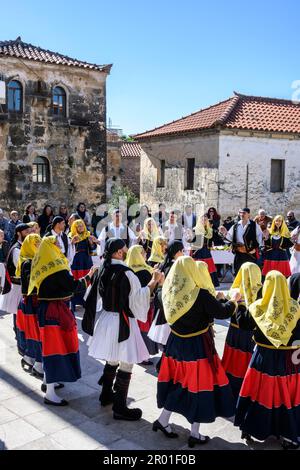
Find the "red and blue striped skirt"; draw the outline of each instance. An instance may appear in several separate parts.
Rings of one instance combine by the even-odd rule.
[[[230,324],[226,338],[222,360],[222,364],[229,380],[233,394],[236,400],[238,399],[239,393],[250,362],[255,344],[253,338],[253,331],[249,331],[243,330],[233,324]]]
[[[16,322],[18,350],[28,357],[33,358],[37,362],[42,362],[42,356],[40,332],[37,315],[37,300],[36,296],[24,296],[19,305]]]
[[[212,336],[210,331],[190,338],[182,338],[171,332],[164,352],[158,379],[158,386],[157,397],[158,407],[183,415],[190,423],[197,422],[213,422],[218,416],[231,417],[234,413],[234,400],[229,382],[218,355],[215,350]]]
[[[278,249],[274,249],[267,251],[265,256],[262,273],[265,277],[270,270],[276,270],[282,273],[286,277],[291,276],[291,272],[289,260],[286,250]]]
[[[48,306],[51,302],[45,301],[40,301],[37,309],[40,331],[42,346],[42,358],[44,371],[46,375],[46,383],[63,382],[76,382],[81,376],[78,335],[76,326],[73,327],[71,331],[67,331],[63,330],[57,321],[51,320],[46,320],[46,314]]]
[[[297,443],[297,439],[300,434],[300,366],[293,363],[293,354],[298,354],[289,350],[278,350],[257,346],[254,351],[248,370],[246,374],[241,388],[236,410],[235,425],[240,427],[241,430],[249,434],[259,440],[264,440],[271,436],[282,437],[293,442]]]

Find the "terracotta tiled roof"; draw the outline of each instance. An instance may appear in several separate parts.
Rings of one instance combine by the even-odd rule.
[[[140,140],[167,135],[184,134],[204,129],[223,128],[231,128],[272,132],[277,132],[300,133],[300,104],[296,104],[289,100],[250,96],[235,93],[233,97],[180,119],[143,133],[134,136],[135,139]]]
[[[82,61],[54,52],[23,42],[20,37],[15,40],[9,41],[0,41],[0,57],[3,56],[17,57],[23,60],[28,60],[41,62],[60,65],[64,65],[96,70],[110,73],[111,65],[101,65],[93,64]]]
[[[141,148],[139,144],[135,142],[124,142],[121,147],[121,157],[127,157],[140,158]]]

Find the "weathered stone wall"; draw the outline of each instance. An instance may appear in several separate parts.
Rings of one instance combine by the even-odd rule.
[[[107,173],[106,192],[108,200],[111,195],[112,187],[121,185],[121,146],[123,142],[117,134],[113,132],[107,131]]]
[[[128,186],[134,193],[139,199],[140,195],[140,158],[131,156],[123,156],[121,160],[121,182],[122,186]]]
[[[254,215],[262,207],[271,215],[286,214],[288,210],[294,209],[300,217],[300,166],[299,162],[300,148],[300,140],[293,137],[282,136],[281,138],[277,135],[266,137],[259,135],[250,136],[246,132],[242,135],[231,135],[227,132],[220,135],[220,159],[219,163],[220,187],[219,209],[222,216],[235,215],[238,209],[246,204],[246,169],[247,163],[249,168],[248,189],[248,205]],[[285,191],[274,193],[270,192],[271,159],[285,159]]]
[[[219,147],[217,134],[204,134],[196,136],[162,138],[162,139],[149,142],[139,142],[142,148],[141,161],[141,189],[140,194],[141,202],[146,204],[152,208],[152,211],[156,211],[160,202],[164,202],[168,209],[182,209],[185,204],[190,203],[198,207],[194,210],[201,214],[208,206],[217,206],[218,189],[215,182],[218,178],[218,159]],[[185,190],[185,168],[187,158],[195,158],[194,190]],[[157,187],[157,170],[160,160],[165,160],[166,164],[165,175],[165,188]]]
[[[106,92],[105,83],[107,73],[66,66],[19,60],[15,58],[0,57],[0,74],[3,74],[7,82],[13,79],[19,80],[23,85],[23,114],[9,113],[8,119],[0,122],[0,207],[6,209],[18,207],[21,211],[27,202],[34,202],[39,208],[48,202],[56,206],[65,201],[71,209],[80,201],[85,201],[88,206],[96,205],[104,201],[106,196]],[[32,183],[32,164],[36,156],[46,157],[50,162],[51,176],[50,184]],[[52,88],[57,85],[63,87],[67,96],[67,116],[64,118],[52,116],[51,97]]]

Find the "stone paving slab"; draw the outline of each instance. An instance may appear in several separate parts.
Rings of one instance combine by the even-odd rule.
[[[64,388],[58,391],[59,395],[69,401],[69,406],[65,408],[47,407],[43,402],[43,395],[40,389],[41,382],[21,369],[19,355],[17,351],[12,326],[12,315],[0,316],[0,448],[27,450],[32,449],[59,450],[66,449],[113,450],[138,449],[160,450],[171,449],[175,450],[188,449],[189,424],[183,416],[173,414],[171,418],[172,426],[179,435],[179,439],[167,440],[161,432],[153,433],[151,424],[160,415],[156,405],[157,374],[154,366],[135,366],[129,390],[129,402],[132,407],[142,407],[143,417],[138,423],[117,421],[112,418],[111,406],[101,407],[98,400],[100,389],[97,383],[103,369],[103,364],[87,355],[86,335],[79,330],[82,377],[79,381],[73,384],[66,384]],[[249,450],[254,448],[265,449],[281,449],[277,441],[271,439],[264,443],[257,442],[248,444],[240,439],[240,431],[228,420],[218,418],[214,423],[201,425],[201,432],[210,436],[212,440],[200,450],[225,449],[238,449]],[[215,336],[216,348],[221,356],[229,322],[217,320],[215,324]],[[76,314],[79,328],[81,327],[82,310],[80,308]],[[160,356],[158,356],[153,358],[155,364]]]

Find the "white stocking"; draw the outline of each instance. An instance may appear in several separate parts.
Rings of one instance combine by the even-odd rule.
[[[192,422],[191,429],[191,436],[198,438],[200,437],[199,432],[200,427],[200,423],[194,422],[193,424]]]
[[[168,410],[164,409],[163,409],[161,414],[158,420],[163,427],[168,429],[165,429],[170,432],[171,431],[171,427],[169,430],[169,422],[172,412]]]
[[[35,362],[33,368],[34,366],[34,368],[38,373],[43,374],[44,371],[43,370],[42,362]]]
[[[47,387],[46,393],[44,397],[53,402],[59,403],[63,400],[55,393],[55,383],[51,383],[53,384],[47,384],[46,383]]]

